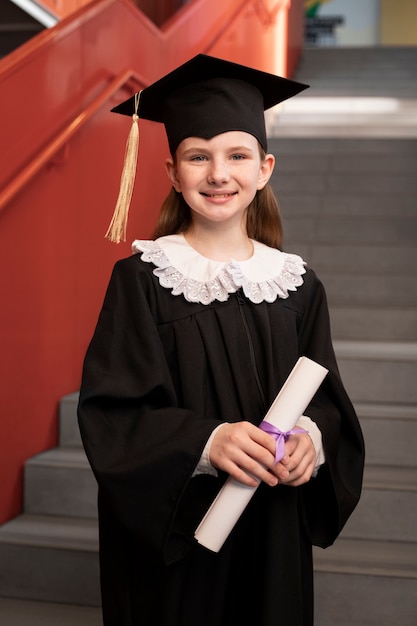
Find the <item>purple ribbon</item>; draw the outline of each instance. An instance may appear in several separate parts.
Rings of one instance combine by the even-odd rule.
[[[307,433],[306,429],[301,428],[297,428],[284,432],[269,422],[264,420],[259,426],[260,429],[274,437],[276,441],[275,464],[279,462],[285,455],[285,451],[284,444],[288,439],[290,435],[302,433]]]

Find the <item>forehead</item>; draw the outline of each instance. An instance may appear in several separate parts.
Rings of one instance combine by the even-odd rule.
[[[256,137],[249,133],[242,131],[227,131],[208,139],[200,137],[188,137],[181,141],[177,149],[177,153],[182,153],[187,150],[196,148],[209,150],[220,149],[230,150],[236,148],[246,148],[253,151],[258,151],[259,143]]]

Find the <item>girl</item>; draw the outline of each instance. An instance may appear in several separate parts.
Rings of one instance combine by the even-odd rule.
[[[268,183],[274,167],[274,155],[268,154],[263,110],[305,88],[295,82],[201,54],[140,93],[138,116],[165,123],[171,154],[165,165],[173,189],[163,205],[153,241],[134,241],[134,256],[116,263],[94,336],[87,352],[80,395],[79,419],[84,445],[99,486],[100,563],[104,626],[234,626],[242,622],[265,626],[305,626],[313,624],[312,543],[326,548],[334,541],[360,498],[363,464],[363,441],[357,418],[340,379],[331,342],[327,306],[322,284],[300,257],[281,252],[281,224],[277,204]],[[305,431],[288,437],[283,460],[275,465],[275,439],[257,427],[300,355],[305,355],[330,369],[325,381],[297,425]],[[219,554],[209,552],[194,541],[195,529],[228,475],[250,486],[261,484]],[[133,115],[138,97],[118,106],[115,111]]]

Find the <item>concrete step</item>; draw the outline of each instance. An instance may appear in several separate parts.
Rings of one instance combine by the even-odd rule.
[[[363,247],[367,245],[372,246],[380,246],[398,247],[402,245],[410,247],[417,242],[417,213],[413,216],[401,216],[400,220],[398,216],[379,216],[377,221],[374,216],[369,217],[366,215],[360,218],[348,215],[333,215],[318,217],[313,215],[307,216],[291,216],[283,218],[285,236],[285,240],[293,245],[297,243],[313,243],[317,245],[334,245],[349,246],[356,245]]]
[[[39,602],[19,599],[4,598],[0,598],[0,625],[9,626],[102,626],[101,608],[87,607],[65,604]]]
[[[290,219],[298,217],[321,216],[322,220],[326,217],[346,216],[355,217],[361,219],[366,216],[375,220],[381,217],[390,217],[395,216],[399,218],[406,217],[413,218],[416,214],[415,196],[401,196],[397,194],[372,195],[358,194],[343,195],[329,192],[313,194],[307,193],[301,188],[285,193],[280,189],[275,189],[285,226]]]
[[[417,543],[417,468],[391,467],[386,465],[380,466],[366,464],[362,496],[357,507],[343,530],[342,537],[347,538],[393,541],[404,541]]]
[[[405,626],[414,626],[417,608],[417,544],[408,542],[355,540],[339,538],[333,547],[323,550],[315,548],[314,552],[315,566],[315,626],[368,626],[376,624],[380,626],[392,626],[398,624]]]
[[[392,279],[397,275],[410,274],[412,268],[417,267],[417,250],[415,245],[363,245],[351,243],[338,245],[334,243],[310,244],[305,260],[320,276],[322,272],[338,274],[356,274],[359,278],[369,275],[377,276],[382,273]]]
[[[414,69],[410,65],[416,65],[417,54],[414,47],[397,49],[390,46],[386,49],[380,48],[317,48],[305,49],[294,78],[311,85],[311,88],[282,105],[270,123],[270,133],[280,137],[300,136],[345,137],[350,140],[355,137],[403,137],[417,137],[417,94]]]
[[[376,533],[382,537],[397,535],[401,538],[409,538],[417,541],[417,528],[414,523],[414,518],[417,514],[417,496],[415,484],[417,484],[417,467],[404,468],[398,467],[398,446],[407,447],[407,441],[398,436],[394,439],[397,445],[390,445],[397,453],[395,457],[396,466],[389,467],[387,459],[384,466],[369,466],[366,471],[363,496],[361,502],[349,527],[350,536],[374,537]],[[68,455],[66,450],[54,449],[31,460],[26,470],[25,509],[28,514],[67,515],[71,517],[86,517],[92,519],[96,519],[96,506],[97,488],[86,458],[81,450],[73,451]],[[404,511],[399,520],[392,519],[391,510]],[[377,523],[379,531],[372,520],[374,510],[378,511]],[[382,440],[379,433],[376,441]],[[79,497],[80,489],[84,497]],[[416,424],[410,421],[415,430]],[[365,431],[365,441],[368,446]]]
[[[367,457],[373,464],[381,464],[385,462],[390,465],[399,465],[414,466],[417,462],[417,456],[414,451],[414,441],[417,441],[417,410],[415,406],[408,406],[402,402],[397,405],[390,402],[385,404],[374,398],[372,401],[365,402],[355,401],[355,407],[358,413],[367,441]],[[77,421],[74,416],[78,400],[78,392],[64,397],[61,401],[61,423],[65,423],[64,429],[68,438],[72,441],[79,436]],[[89,467],[80,443],[77,456],[75,448],[64,452],[67,460],[74,459],[76,467],[83,472]],[[94,488],[90,478],[86,478],[87,489],[91,491],[88,500],[92,497]],[[344,345],[351,342],[341,341],[334,341],[340,355]],[[390,445],[395,436],[396,442],[395,446]],[[27,463],[38,464],[35,459]],[[26,494],[30,501],[33,497]],[[77,496],[78,503],[82,500]],[[75,434],[70,434],[72,429]],[[43,454],[49,455],[49,451]]]
[[[82,447],[81,438],[77,418],[77,409],[79,396],[79,392],[77,391],[63,397],[60,402],[59,417],[59,443],[61,446],[72,447]]]
[[[396,307],[417,308],[417,281],[410,280],[410,275],[398,274],[393,276],[385,274],[365,274],[361,276],[354,274],[336,274],[323,270],[319,275],[321,280],[325,286],[330,306],[362,306],[366,305],[373,307],[378,306],[382,307],[389,306],[393,300]]]
[[[388,156],[407,155],[413,159],[417,153],[417,140],[413,138],[409,139],[392,137],[374,138],[365,136],[361,138],[333,137],[322,137],[318,136],[312,137],[268,137],[268,149],[278,156],[282,155],[282,164],[279,158],[276,166],[278,170],[285,167],[284,157],[293,155],[310,157],[309,169],[316,167],[314,161],[318,155],[328,155],[337,157],[344,155],[354,155],[359,158],[365,155],[373,159],[382,155]],[[372,163],[361,163],[365,167],[372,168]]]
[[[97,522],[92,520],[24,514],[0,527],[0,587],[2,597],[17,598],[50,602],[58,602],[91,606],[100,606],[98,554],[98,537]]]
[[[365,575],[417,580],[417,543],[413,542],[400,541],[370,540],[356,539],[339,537],[334,545],[324,550],[317,547],[313,547],[314,559],[314,568],[316,572],[339,573]]]
[[[302,188],[303,193],[322,194],[327,193],[349,195],[382,196],[386,194],[395,194],[402,195],[415,194],[417,190],[417,180],[413,173],[370,172],[366,173],[333,171],[316,172],[301,168],[293,172],[286,172],[277,167],[271,178],[271,183],[277,191],[278,199],[282,193],[287,194],[291,192],[299,193]]]
[[[341,95],[345,93],[357,96],[362,93],[371,94],[391,95],[397,99],[402,99],[416,93],[416,79],[417,53],[415,46],[342,47],[325,47],[309,48],[304,51],[296,72],[295,79],[312,85],[311,92],[324,94],[329,88],[333,94]]]
[[[417,404],[417,387],[415,383],[417,376],[417,344],[404,342],[335,341],[334,346],[343,381],[353,403],[374,404],[396,404],[409,406]]]
[[[369,307],[342,305],[330,305],[330,314],[333,337],[338,340],[354,340],[400,342],[417,342],[417,307],[413,308],[393,307],[382,308],[377,306]]]
[[[417,457],[415,447],[417,439],[417,406],[412,406],[381,404],[367,404],[355,403],[355,408],[360,421],[366,445],[366,459],[367,465],[384,466],[391,468],[401,467],[410,468],[417,468]]]
[[[306,141],[302,142],[300,146],[294,143],[288,150],[277,140],[271,144],[276,151],[278,160],[274,175],[278,181],[293,175],[298,176],[301,171],[318,176],[333,174],[355,174],[355,176],[373,175],[406,176],[413,176],[417,168],[417,141],[413,145],[413,151],[407,148],[399,152],[387,150],[381,151],[382,146],[378,145],[378,151],[369,152],[369,144],[367,144],[366,149],[355,151],[355,145],[351,145],[342,150],[339,143],[337,151],[334,143],[327,151],[317,147],[317,141],[313,139],[310,143],[310,149],[305,151]]]
[[[97,485],[86,457],[82,448],[73,448],[57,447],[34,457],[28,460],[25,465],[24,494],[25,512],[32,514],[37,514],[63,516],[82,518],[86,517],[93,519],[97,517]]]

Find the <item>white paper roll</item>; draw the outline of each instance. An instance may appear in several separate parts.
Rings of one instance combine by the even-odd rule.
[[[328,370],[306,357],[300,357],[270,408],[264,419],[284,432],[293,429],[313,397],[326,375]],[[236,523],[258,487],[249,487],[229,477],[215,499],[195,532],[195,537],[200,544],[213,551],[218,552],[227,538]]]

